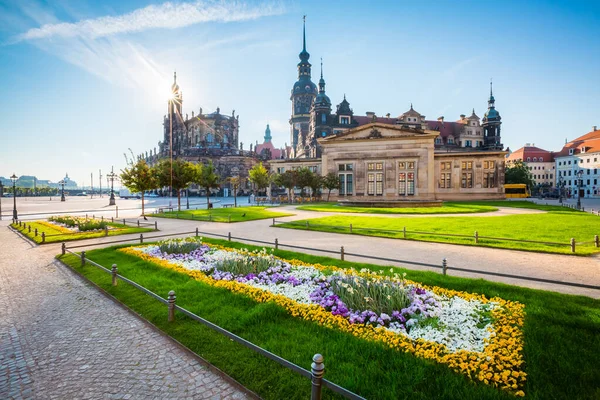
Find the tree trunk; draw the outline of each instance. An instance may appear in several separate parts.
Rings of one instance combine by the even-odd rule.
[[[142,216],[144,216],[144,192],[143,190],[141,194],[142,206]]]
[[[177,192],[178,204],[178,211],[181,211],[180,199],[181,195],[181,192],[178,188]]]
[[[234,186],[234,207],[237,208],[237,188],[238,187]]]
[[[206,188],[207,204],[207,210],[210,210],[210,188],[208,187]]]
[[[331,189],[329,189],[327,198],[327,202],[329,202],[330,197]]]

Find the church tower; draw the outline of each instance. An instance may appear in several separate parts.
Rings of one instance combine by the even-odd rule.
[[[309,136],[312,141],[310,158],[311,157],[321,158],[321,150],[316,139],[320,137],[325,137],[331,135],[332,131],[331,124],[331,108],[332,106],[330,98],[325,94],[325,81],[323,77],[323,64],[321,59],[321,76],[319,82],[319,86],[318,93],[314,101],[311,109],[310,124],[310,131]]]
[[[310,112],[312,105],[317,94],[317,87],[311,80],[311,65],[309,62],[310,55],[306,50],[306,40],[305,17],[304,15],[303,34],[303,50],[299,55],[300,61],[297,65],[298,73],[298,79],[293,86],[290,99],[292,102],[292,112],[290,120],[290,129],[292,149],[291,157],[295,158],[300,157],[308,157],[310,152],[310,145],[311,139],[309,134]]]
[[[490,97],[488,101],[488,109],[484,115],[482,122],[482,124],[484,135],[484,148],[491,150],[502,150],[503,146],[501,142],[501,137],[500,133],[501,127],[501,118],[499,113],[495,108],[495,100],[492,89],[492,82],[490,82]]]

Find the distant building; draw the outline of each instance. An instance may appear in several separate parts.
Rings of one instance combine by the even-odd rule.
[[[265,160],[278,159],[286,158],[287,151],[286,148],[278,149],[275,148],[272,142],[271,131],[268,123],[267,124],[264,137],[264,143],[256,145],[255,151],[259,156],[260,158]]]
[[[556,169],[554,157],[554,153],[537,147],[533,144],[527,143],[525,146],[511,153],[507,158],[507,164],[517,161],[521,161],[527,166],[531,173],[534,180],[537,185],[546,185],[550,187],[555,187],[556,183]]]
[[[566,143],[560,151],[554,155],[555,159],[555,166],[557,173],[557,179],[562,179],[567,194],[574,197],[598,197],[600,194],[599,182],[600,162],[600,131],[595,125],[590,132],[571,141]],[[578,173],[582,171],[580,192],[578,194]]]

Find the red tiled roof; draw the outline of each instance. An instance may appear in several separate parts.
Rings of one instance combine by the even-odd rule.
[[[256,153],[260,155],[262,151],[266,149],[269,149],[271,153],[271,159],[277,159],[281,158],[282,154],[282,150],[280,149],[275,149],[273,144],[272,142],[268,142],[266,143],[258,144],[256,147]]]
[[[565,156],[569,156],[569,150],[574,149],[573,154],[580,154],[582,146],[586,148],[585,152],[600,152],[600,130],[596,130],[590,132],[571,141],[564,145],[560,152],[555,153],[555,157]]]
[[[539,160],[540,156],[543,160],[543,162],[550,162],[554,161],[554,153],[534,146],[525,146],[511,153],[507,158],[508,161],[514,161],[520,159],[526,162],[528,157],[531,161],[535,158]]]

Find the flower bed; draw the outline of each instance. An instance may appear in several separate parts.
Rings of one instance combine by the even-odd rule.
[[[68,216],[64,217],[60,216],[53,216],[48,219],[48,222],[40,222],[42,224],[53,228],[59,230],[64,233],[74,233],[81,232],[100,231],[106,229],[115,229],[110,226],[108,222],[97,219],[93,219],[81,217],[72,217]]]
[[[265,251],[257,252],[240,251],[214,245],[208,246],[197,239],[167,241],[152,245],[120,249],[124,252],[186,274],[208,284],[244,294],[259,302],[272,301],[284,307],[291,315],[345,331],[364,339],[380,341],[390,347],[441,363],[469,377],[522,396],[526,375],[523,371],[523,336],[521,330],[524,314],[523,305],[498,298],[487,299],[483,296],[421,285],[394,274],[387,276],[366,270],[346,270],[318,265],[309,265],[296,260],[283,260]]]

